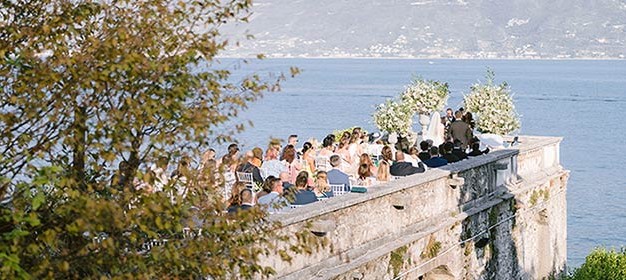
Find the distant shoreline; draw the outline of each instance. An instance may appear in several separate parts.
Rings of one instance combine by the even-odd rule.
[[[566,58],[532,58],[510,57],[493,58],[475,57],[451,57],[447,58],[443,57],[382,57],[363,56],[361,57],[343,56],[338,56],[334,57],[326,56],[308,56],[304,57],[294,56],[284,57],[286,56],[278,57],[267,56],[262,59],[320,59],[318,60],[327,59],[334,59],[359,60],[357,59],[368,60],[370,59],[375,60],[379,59],[392,60],[465,60],[495,60],[528,61],[626,61],[626,58],[598,58],[588,57]],[[229,59],[257,59],[257,56],[218,56],[215,58],[222,59],[224,58]]]

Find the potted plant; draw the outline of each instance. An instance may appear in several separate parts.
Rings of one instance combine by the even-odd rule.
[[[422,135],[425,135],[430,121],[430,113],[437,111],[441,111],[444,107],[447,101],[449,94],[448,84],[433,80],[426,80],[418,77],[409,84],[401,95],[401,100],[411,111],[419,114],[419,122],[422,128]]]

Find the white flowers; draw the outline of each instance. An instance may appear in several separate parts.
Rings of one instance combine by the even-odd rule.
[[[471,90],[469,94],[464,96],[464,103],[466,108],[469,112],[476,113],[478,117],[477,129],[481,132],[486,133],[491,133],[501,135],[506,135],[520,128],[520,119],[515,109],[509,86],[505,83],[498,85],[493,85],[493,73],[488,71],[487,78],[487,84],[475,84],[471,86]]]
[[[449,92],[447,83],[429,80],[417,79],[410,83],[400,95],[400,100],[393,100],[389,99],[385,103],[378,105],[374,114],[374,122],[379,129],[390,133],[395,132],[406,135],[412,128],[413,122],[412,120],[416,112],[422,114],[426,114],[443,109],[447,101]]]
[[[449,93],[448,84],[432,80],[417,79],[407,86],[405,90],[401,95],[402,102],[406,104],[410,110],[414,111],[420,114],[429,114],[436,111],[441,111],[444,107],[447,101]]]
[[[382,131],[390,132],[406,133],[410,131],[413,124],[412,122],[413,114],[409,108],[403,103],[389,99],[385,102],[377,106],[373,117],[375,125]]]

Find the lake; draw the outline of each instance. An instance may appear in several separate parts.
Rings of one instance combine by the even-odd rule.
[[[289,66],[298,66],[303,72],[295,78],[285,81],[281,92],[268,94],[240,116],[240,120],[252,120],[255,125],[236,137],[245,151],[257,145],[265,148],[270,137],[285,138],[291,134],[299,134],[300,144],[310,137],[321,139],[332,130],[360,126],[369,131],[375,130],[371,117],[376,105],[398,95],[414,76],[448,82],[451,90],[448,106],[456,109],[461,106],[463,94],[467,94],[471,85],[484,79],[488,67],[496,72],[496,82],[506,81],[511,87],[522,124],[519,134],[564,137],[561,147],[561,161],[563,166],[571,171],[568,188],[568,262],[571,267],[580,265],[590,250],[597,246],[619,247],[626,246],[626,176],[623,170],[626,166],[626,121],[620,120],[626,112],[626,61],[548,60],[413,60],[391,59],[270,59],[244,66],[237,71],[247,72],[254,71],[261,73],[278,71],[289,72]],[[238,64],[234,59],[222,59],[222,66],[232,67]]]

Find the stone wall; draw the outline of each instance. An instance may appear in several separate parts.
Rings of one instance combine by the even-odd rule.
[[[499,150],[492,153],[369,188],[365,194],[352,193],[292,210],[286,213],[276,214],[272,218],[282,221],[285,231],[294,233],[304,228],[308,222],[312,225],[311,230],[325,240],[327,246],[311,255],[297,255],[289,264],[278,257],[268,257],[264,264],[273,266],[280,279],[500,279],[540,279],[564,270],[566,258],[566,205],[565,194],[568,172],[561,167],[559,160],[559,138],[537,137],[521,137],[519,146],[509,149]]]

